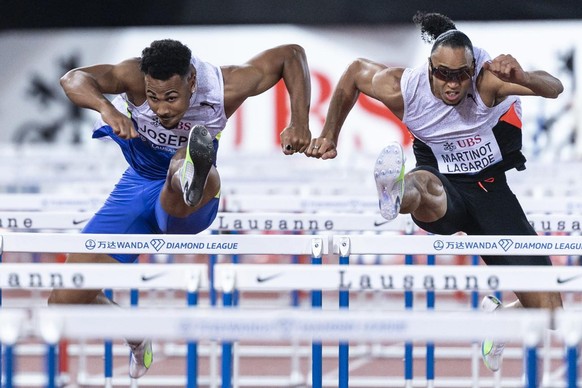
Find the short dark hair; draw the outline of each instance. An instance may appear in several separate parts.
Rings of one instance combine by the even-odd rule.
[[[177,74],[182,77],[189,74],[192,53],[190,49],[179,41],[168,39],[153,41],[150,46],[143,49],[140,61],[140,68],[143,73],[159,80],[166,80]]]
[[[420,27],[422,39],[428,43],[433,43],[431,54],[439,47],[444,46],[454,48],[468,48],[473,55],[473,46],[471,41],[467,35],[457,29],[453,21],[446,16],[438,13],[430,13],[417,11],[413,18],[413,22]]]

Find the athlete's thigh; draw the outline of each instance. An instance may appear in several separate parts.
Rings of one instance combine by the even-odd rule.
[[[449,179],[434,168],[429,166],[420,166],[411,171],[425,170],[436,176],[441,181],[446,194],[447,205],[447,209],[444,216],[438,220],[433,222],[423,222],[412,217],[416,225],[428,232],[436,234],[453,234],[464,229],[469,218],[466,209],[461,191]]]
[[[158,199],[160,190],[163,185],[163,180],[153,181],[141,177],[131,170],[127,170],[119,181],[103,205],[89,221],[81,232],[88,234],[148,234],[157,233],[155,218],[155,204]],[[121,262],[133,262],[137,260],[138,254],[119,254],[111,253],[110,256]]]
[[[476,184],[467,196],[467,200],[470,211],[474,218],[477,230],[471,232],[471,234],[494,235],[536,235],[536,232],[529,222],[517,198],[510,188],[503,176],[496,177],[494,182],[483,182],[483,188]]]
[[[219,197],[215,197],[199,209],[187,217],[181,218],[171,216],[166,213],[159,202],[156,204],[156,218],[158,227],[160,233],[175,234],[197,234],[207,229],[212,223],[216,217],[218,210],[220,199]]]

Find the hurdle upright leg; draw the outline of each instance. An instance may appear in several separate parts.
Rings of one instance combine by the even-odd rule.
[[[312,388],[322,388],[322,341],[314,341],[312,344]],[[311,265],[322,265],[322,241],[318,239],[314,239],[312,246],[312,254]],[[312,309],[322,309],[322,290],[312,290],[311,295]]]
[[[15,368],[14,347],[19,337],[25,319],[25,315],[23,312],[15,313],[0,312],[0,342],[3,346],[4,354],[2,358],[0,358],[0,364],[4,363],[4,383],[3,387],[8,388],[13,388],[14,372]],[[1,245],[0,247],[0,254],[1,252]]]
[[[131,308],[137,308],[139,303],[139,290],[137,289],[131,289],[130,292],[130,304]],[[136,379],[131,379],[131,388],[135,388],[138,387],[138,383]],[[139,264],[139,260],[137,260],[133,263],[134,265]]]
[[[538,388],[538,376],[537,355],[537,350],[535,346],[530,346],[528,345],[525,350],[526,354],[526,388]]]
[[[47,346],[46,364],[47,380],[47,388],[57,388],[56,378],[57,380],[57,364],[56,360],[57,354],[57,344],[48,343]]]
[[[197,342],[193,341],[187,341],[187,348],[186,369],[187,373],[187,388],[196,388],[198,385],[198,351]],[[198,305],[198,292],[200,285],[200,273],[191,274],[189,285],[188,283],[187,298],[187,303],[188,307],[194,307]]]
[[[8,345],[4,347],[4,361],[5,379],[3,387],[8,388],[13,388],[13,374],[15,367],[14,357],[13,352],[13,345]],[[1,384],[1,379],[0,382]]]
[[[113,345],[112,340],[104,340],[104,370],[105,386],[108,388],[112,387],[113,363]],[[113,293],[111,289],[107,289],[103,291],[107,298],[111,300],[113,297]]]
[[[426,368],[427,388],[433,388],[435,381],[435,347],[434,342],[427,342],[426,349]],[[435,306],[435,290],[428,290],[426,295],[427,299],[427,310],[434,310]],[[427,265],[431,266],[435,266],[435,255],[427,255]]]
[[[340,342],[338,351],[339,361],[338,371],[339,388],[349,388],[349,342]],[[340,243],[340,248],[339,265],[349,265],[349,255],[350,245],[349,238],[345,238]],[[339,290],[339,309],[349,309],[349,289]]]
[[[407,340],[404,347],[404,368],[405,388],[412,388],[413,384],[413,343]],[[408,290],[404,291],[405,307],[406,310],[412,310],[413,306],[413,291]],[[405,265],[414,265],[414,259],[412,255],[405,255]]]
[[[301,355],[300,354],[300,346],[297,340],[293,340],[292,344],[291,365],[291,372],[290,377],[292,384],[298,385],[304,381],[304,379],[301,371],[300,362]],[[300,305],[300,295],[299,290],[296,289],[291,291],[290,296],[290,303],[293,308],[298,308]],[[291,255],[291,264],[299,264],[299,255]]]
[[[232,388],[232,353],[233,345],[232,341],[223,341],[222,344],[221,377],[222,383],[221,388]],[[223,288],[223,295],[222,293],[223,305],[226,308],[233,308],[235,285],[235,277],[233,273],[225,274],[222,280]]]
[[[567,366],[567,388],[577,388],[577,377],[578,373],[577,368],[578,368],[577,364],[578,356],[577,348],[576,344],[572,345],[571,344],[567,346],[567,354],[566,358]]]
[[[479,377],[480,355],[480,347],[478,342],[473,342],[472,347],[472,388],[479,388]],[[471,306],[472,310],[477,311],[479,310],[479,291],[473,290],[471,293]],[[475,266],[479,265],[479,255],[471,255],[471,265]]]

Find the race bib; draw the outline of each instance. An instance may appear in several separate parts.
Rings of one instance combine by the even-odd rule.
[[[448,140],[442,143],[430,145],[435,155],[438,162],[439,172],[446,174],[476,174],[488,167],[502,161],[501,151],[493,133],[487,134],[475,135],[471,137],[452,140]]]

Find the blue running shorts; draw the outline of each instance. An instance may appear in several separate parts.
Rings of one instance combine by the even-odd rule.
[[[219,198],[214,198],[196,212],[185,218],[172,217],[163,210],[159,198],[165,179],[153,180],[145,178],[136,173],[130,166],[124,173],[103,205],[83,228],[82,233],[107,234],[196,234],[207,229],[214,220],[218,212]],[[115,259],[122,263],[134,263],[140,254],[109,254]]]

